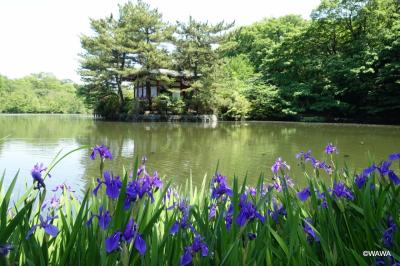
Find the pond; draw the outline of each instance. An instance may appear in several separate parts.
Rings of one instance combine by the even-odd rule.
[[[351,124],[318,124],[275,122],[220,122],[216,124],[186,123],[142,123],[110,122],[94,120],[90,117],[75,115],[1,115],[0,120],[0,137],[9,136],[0,146],[0,171],[6,170],[6,183],[10,181],[16,172],[20,169],[19,190],[22,191],[26,180],[31,183],[30,170],[35,163],[43,162],[46,166],[61,149],[65,152],[84,145],[105,144],[110,147],[114,160],[106,162],[105,169],[111,168],[116,175],[121,174],[123,166],[130,167],[136,157],[147,156],[147,168],[150,172],[157,170],[160,175],[179,183],[184,183],[191,174],[194,182],[199,185],[205,174],[211,176],[217,167],[222,174],[232,177],[234,174],[241,178],[247,174],[249,182],[255,182],[260,174],[264,173],[266,178],[270,180],[272,176],[270,168],[274,161],[280,156],[292,166],[291,175],[297,183],[304,184],[305,180],[297,165],[296,153],[311,149],[317,158],[325,159],[323,151],[326,144],[331,142],[337,145],[339,150],[337,157],[338,163],[343,166],[345,162],[358,171],[367,165],[371,158],[378,160],[386,159],[389,153],[400,151],[400,126],[359,125]],[[52,172],[52,178],[46,181],[51,188],[56,185],[65,181],[70,185],[81,191],[98,176],[98,160],[92,162],[89,158],[90,150],[79,150],[65,159]]]

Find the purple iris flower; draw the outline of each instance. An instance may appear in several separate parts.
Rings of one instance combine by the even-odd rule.
[[[393,161],[383,161],[380,166],[376,167],[378,170],[382,177],[387,175],[392,182],[396,185],[400,185],[400,179],[393,170],[390,170],[390,169],[392,162]],[[392,156],[393,158],[396,156]]]
[[[76,192],[71,188],[72,187],[66,184],[67,183],[63,183],[58,185],[51,191],[56,192],[60,189],[62,191],[66,190],[70,192]]]
[[[226,195],[230,197],[232,197],[233,193],[232,189],[227,185],[227,178],[218,173],[213,177],[212,182],[213,184],[211,190],[211,198],[214,199],[218,199]]]
[[[338,182],[338,184],[335,180],[333,187],[332,191],[331,189],[333,195],[340,198],[341,197],[345,198],[349,200],[353,200],[354,198],[354,196],[351,190],[342,182]]]
[[[362,174],[367,176],[374,172],[376,168],[375,164],[371,165],[371,166],[364,169]]]
[[[45,185],[44,180],[42,177],[42,172],[46,171],[47,169],[47,167],[44,167],[42,162],[39,166],[39,163],[37,163],[33,168],[31,171],[31,175],[34,180],[34,182],[37,182],[37,187],[36,185],[35,189],[40,189],[41,187],[45,188]],[[49,175],[48,173],[49,177],[51,177],[50,174]]]
[[[272,173],[273,172],[276,176],[281,168],[284,170],[290,171],[288,170],[290,170],[290,166],[284,161],[283,161],[281,157],[279,157],[272,166],[271,169]]]
[[[144,183],[153,189],[160,189],[163,187],[163,183],[159,176],[157,171],[156,170],[153,174],[153,176],[149,175],[145,168],[145,167],[144,163],[141,167],[139,167],[137,174],[137,180],[141,182],[138,183]],[[145,162],[144,160],[143,163]]]
[[[272,210],[268,210],[269,215],[271,216],[273,220],[277,223],[279,222],[279,217],[280,215],[285,216],[287,216],[287,213],[283,205],[284,204],[278,205],[278,204],[275,197],[272,200],[273,206]]]
[[[281,182],[279,182],[279,178],[278,180],[274,182],[272,187],[270,187],[274,189],[278,192],[281,192],[282,190]]]
[[[400,159],[400,153],[394,153],[389,155],[389,160],[393,161],[396,160]]]
[[[102,205],[99,209],[99,214],[92,214],[88,221],[86,223],[87,225],[91,225],[94,217],[97,217],[99,225],[103,230],[106,230],[108,227],[111,221],[111,216],[109,211],[104,211],[103,207]]]
[[[392,216],[389,216],[387,222],[387,228],[384,232],[382,238],[383,243],[386,248],[390,248],[393,247],[393,240],[394,234],[397,230],[397,226]]]
[[[144,175],[135,180],[130,181],[127,186],[126,192],[125,205],[125,209],[129,209],[131,203],[136,201],[139,197],[140,200],[146,193],[150,198],[152,203],[154,201],[153,192],[158,190],[158,189],[162,188],[163,184],[162,180],[159,177],[156,171],[152,177],[145,172],[144,172]]]
[[[312,158],[311,151],[310,149],[308,152],[303,152],[303,151],[297,154],[296,157],[298,159],[303,159],[305,162],[310,161],[314,169],[321,169],[325,170],[328,174],[332,174],[333,171],[331,166],[329,165],[324,161],[320,161],[313,157]],[[328,144],[327,148],[329,146]]]
[[[400,178],[394,173],[395,172],[391,170],[388,172],[388,176],[392,182],[396,185],[399,185],[400,183]]]
[[[232,203],[230,203],[227,212],[225,214],[225,218],[224,216],[225,221],[225,225],[227,230],[230,230],[233,220],[233,207]]]
[[[26,236],[26,240],[27,239],[34,233],[38,226],[44,229],[45,233],[46,233],[54,237],[56,237],[58,233],[58,228],[55,226],[51,224],[53,220],[57,218],[57,216],[51,216],[47,215],[46,220],[40,215],[39,217],[40,221],[40,223],[32,226],[32,227],[28,232]]]
[[[272,178],[274,181],[273,185],[272,185],[271,189],[275,189],[277,192],[281,192],[283,189],[287,189],[288,187],[292,187],[294,186],[294,182],[293,181],[290,177],[291,176],[286,175],[283,177],[279,176],[275,176]]]
[[[262,196],[265,196],[266,194],[274,189],[275,189],[275,188],[274,184],[269,184],[265,183],[265,185],[264,183],[261,189],[261,192]]]
[[[50,209],[51,208],[55,209],[59,207],[60,205],[60,197],[59,199],[56,195],[52,195],[54,196],[48,200],[44,202],[41,208],[43,211],[47,206]]]
[[[256,208],[252,202],[248,200],[247,195],[245,194],[241,194],[240,199],[239,205],[240,211],[239,209],[239,214],[236,219],[237,224],[241,226],[245,225],[247,221],[250,221],[256,218],[257,218],[262,222],[264,222],[265,218],[258,212],[257,212]]]
[[[13,250],[13,246],[9,244],[0,244],[0,257],[3,256],[3,257],[7,256],[10,251]]]
[[[303,227],[305,234],[306,232],[307,238],[310,243],[314,241],[319,242],[320,240],[316,233],[311,226],[312,224],[312,220],[310,218],[306,218],[304,222],[304,229]]]
[[[122,235],[122,240],[128,243],[130,243],[133,239],[134,241],[134,246],[138,252],[142,255],[144,255],[146,251],[147,247],[146,248],[146,243],[142,236],[138,231],[138,227],[136,223],[134,223],[133,219],[130,219],[127,224],[124,232]]]
[[[191,225],[190,221],[189,220],[189,211],[190,207],[184,199],[182,199],[178,204],[174,203],[175,204],[171,206],[167,209],[169,210],[173,209],[176,207],[179,211],[181,213],[181,217],[173,224],[170,230],[170,234],[174,235],[175,234],[179,231],[180,228],[184,229],[190,227]]]
[[[246,189],[245,193],[250,195],[254,197],[255,197],[257,192],[255,187],[246,187]]]
[[[181,258],[180,261],[180,265],[183,266],[189,265],[192,262],[193,256],[196,253],[200,252],[203,257],[208,256],[209,250],[208,252],[208,247],[207,245],[201,237],[200,235],[196,235],[193,241],[192,245],[186,247],[185,250],[184,254]]]
[[[119,231],[117,231],[105,240],[105,244],[106,252],[110,253],[119,248],[122,241],[128,244],[130,244],[134,239],[134,246],[137,251],[142,255],[144,255],[146,251],[147,247],[146,248],[146,243],[142,236],[138,231],[138,226],[134,223],[133,219],[130,219],[127,224],[123,233]]]
[[[325,148],[325,153],[328,154],[338,153],[337,148],[331,143],[329,143]]]
[[[355,183],[360,190],[363,187],[367,181],[367,176],[360,174],[362,175],[356,175],[355,180],[354,179]]]
[[[217,208],[216,204],[212,204],[208,207],[209,209],[209,219],[212,219],[216,217],[216,212]]]
[[[114,177],[110,172],[106,171],[103,173],[104,181],[101,181],[98,177],[97,182],[98,184],[93,191],[93,193],[96,197],[98,191],[102,184],[106,184],[106,193],[110,199],[117,199],[119,195],[120,190],[122,186],[122,183],[119,176]]]
[[[124,209],[127,210],[130,208],[132,202],[135,202],[137,199],[141,189],[139,183],[135,180],[128,183],[126,189],[126,195],[124,203]]]
[[[321,200],[322,202],[321,201],[321,206],[322,208],[326,208],[328,207],[325,194],[323,191],[322,193],[318,190],[316,191],[317,195],[317,198]]]
[[[304,202],[305,201],[311,196],[311,192],[309,187],[304,188],[302,191],[301,191],[297,193],[298,198],[302,201]]]
[[[301,151],[300,153],[296,154],[296,159],[304,159],[302,160],[307,161],[311,160],[312,156],[311,154],[311,150],[310,150],[306,152]]]
[[[326,171],[326,173],[331,174],[332,174],[333,171],[331,166],[329,165],[324,161],[320,161],[312,157],[310,158],[311,162],[314,169],[322,169]]]
[[[364,186],[367,181],[368,176],[376,170],[374,169],[378,169],[377,168],[374,164],[369,167],[365,168],[361,174],[360,175],[356,175],[355,179],[355,183],[360,189]]]
[[[376,257],[375,261],[375,265],[380,265],[385,266],[389,265],[394,266],[400,266],[400,264],[399,262],[395,262],[394,258],[392,257],[394,256],[388,256],[386,257]],[[386,263],[388,262],[389,264]]]
[[[248,236],[248,238],[250,241],[256,239],[257,235],[254,233],[249,232],[247,236]]]
[[[105,248],[107,253],[110,253],[119,248],[120,244],[120,241],[122,234],[121,232],[117,231],[105,240]]]
[[[163,195],[163,199],[164,203],[165,203],[170,200],[174,198],[172,197],[178,198],[179,196],[175,188],[171,186],[170,185],[167,189],[167,190],[164,196]]]
[[[90,156],[90,159],[93,160],[95,159],[97,154],[103,159],[109,158],[108,159],[112,160],[112,155],[108,148],[106,146],[102,145],[96,145],[92,148],[92,152]]]
[[[384,176],[388,174],[390,170],[390,167],[392,163],[391,161],[383,161],[380,166],[376,167],[379,172],[382,176]]]
[[[151,186],[155,189],[161,189],[163,187],[163,183],[159,176],[158,177],[158,173],[157,171],[153,173],[153,176],[147,176],[147,177],[149,180]]]

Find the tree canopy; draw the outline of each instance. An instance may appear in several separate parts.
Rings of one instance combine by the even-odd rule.
[[[39,73],[17,79],[9,79],[6,77],[0,75],[0,112],[7,113],[85,113],[88,111],[85,107],[82,99],[76,95],[77,87],[72,81],[66,80],[59,80],[53,75],[45,73]]]
[[[190,17],[187,23],[179,22],[175,25],[171,25],[163,21],[161,13],[142,1],[121,5],[117,16],[111,15],[104,19],[91,20],[91,26],[94,34],[81,36],[81,40],[83,51],[80,71],[84,84],[79,92],[86,97],[87,103],[94,107],[95,111],[109,118],[113,118],[119,114],[127,111],[132,106],[125,101],[125,95],[132,86],[127,80],[134,78],[136,82],[142,82],[146,84],[146,89],[150,91],[150,81],[154,76],[153,70],[174,68],[179,71],[194,73],[195,77],[206,75],[206,69],[210,69],[218,57],[215,47],[223,37],[222,33],[232,26],[223,22],[214,25],[196,21]],[[168,82],[168,77],[160,72],[156,78]],[[150,101],[147,106],[153,106]]]
[[[400,18],[399,13],[399,2],[392,0],[324,0],[311,14],[311,21],[303,21],[298,17],[288,16],[275,19],[270,19],[236,30],[231,36],[226,45],[225,55],[234,56],[238,53],[247,56],[261,75],[264,82],[276,87],[282,104],[282,110],[286,110],[288,119],[298,119],[310,117],[319,117],[324,120],[332,121],[337,120],[372,121],[400,122],[399,42],[400,38],[399,29]],[[283,32],[280,37],[274,38],[275,32]]]
[[[191,18],[186,22],[178,22],[174,25],[164,22],[160,12],[141,1],[120,6],[118,15],[91,21],[94,34],[81,37],[82,45],[85,51],[82,55],[81,73],[84,84],[80,91],[91,105],[106,116],[130,111],[132,84],[126,83],[126,77],[141,74],[141,81],[146,83],[146,89],[150,86],[148,70],[166,68],[193,73],[194,79],[181,102],[177,102],[180,112],[215,113],[224,119],[291,120],[316,121],[347,121],[400,123],[400,80],[399,76],[400,2],[395,0],[322,0],[319,6],[312,12],[310,21],[295,15],[289,15],[277,18],[266,18],[251,25],[233,28],[233,23],[220,22],[214,25]],[[168,95],[163,95],[156,101],[155,106],[168,106]]]

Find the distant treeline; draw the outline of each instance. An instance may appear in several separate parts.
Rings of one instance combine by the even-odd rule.
[[[60,80],[50,74],[44,73],[40,73],[17,79],[9,79],[6,77],[0,75],[0,112],[3,113],[86,113],[87,109],[84,105],[82,99],[76,95],[77,87],[71,80]]]
[[[172,25],[164,21],[160,12],[141,1],[120,6],[119,14],[91,21],[93,35],[81,37],[83,50],[80,72],[85,83],[80,90],[86,101],[97,112],[112,119],[147,110],[175,113],[195,112],[200,113],[214,113],[225,119],[282,120],[400,123],[400,2],[396,0],[322,0],[320,4],[311,14],[311,20],[305,20],[299,16],[291,15],[278,18],[268,18],[250,25],[232,29],[232,24],[220,23],[213,25],[192,19]],[[169,95],[162,95],[153,101],[139,102],[132,100],[132,85],[124,82],[125,76],[132,76],[144,70],[162,68],[192,72],[197,78],[181,101],[172,101]],[[140,81],[150,85],[151,74],[142,76]],[[175,49],[165,49],[166,42]],[[159,75],[158,80],[166,78]]]

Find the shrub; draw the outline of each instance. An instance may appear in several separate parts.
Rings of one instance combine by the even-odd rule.
[[[166,115],[168,111],[169,107],[171,103],[170,104],[171,100],[170,97],[166,94],[160,94],[155,98],[153,102],[154,104],[154,109],[160,112],[161,113]]]
[[[168,107],[169,111],[171,111],[172,114],[182,114],[184,112],[185,108],[185,102],[180,98],[172,97],[170,101],[170,103]]]

